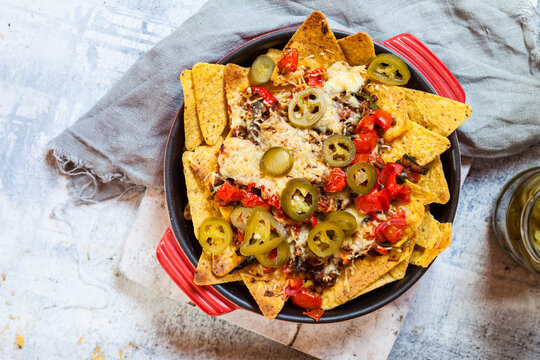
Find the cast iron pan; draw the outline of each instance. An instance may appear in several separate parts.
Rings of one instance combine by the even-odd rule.
[[[201,248],[193,232],[192,222],[184,219],[183,210],[188,203],[181,159],[184,147],[183,105],[179,111],[171,130],[166,149],[164,175],[167,205],[173,232],[181,248],[189,260],[195,267],[201,254]],[[428,269],[410,265],[403,280],[388,284],[326,312],[318,323],[326,323],[343,321],[367,314],[378,309],[399,297],[415,283]],[[460,153],[456,134],[452,134],[449,138],[452,147],[441,156],[446,178],[450,187],[451,199],[446,205],[431,205],[431,212],[441,222],[452,222],[457,208],[459,193],[460,165]],[[282,49],[297,29],[286,29],[267,34],[257,38],[232,51],[223,58],[220,63],[233,63],[248,67],[257,56],[264,53],[270,48]],[[214,288],[228,300],[242,308],[255,312],[260,313],[258,306],[246,287],[242,283],[214,284]],[[314,323],[312,319],[302,314],[303,310],[288,302],[276,318],[283,320],[301,323]],[[407,60],[411,73],[411,79],[406,87],[434,93],[434,89],[420,72]],[[398,53],[375,41],[375,49],[377,53]],[[341,38],[351,34],[342,31],[334,30],[336,37]],[[444,85],[444,80],[439,79],[438,88]],[[432,62],[440,61],[430,52],[433,57]],[[397,37],[390,40],[402,40]],[[411,35],[403,34],[414,39]]]

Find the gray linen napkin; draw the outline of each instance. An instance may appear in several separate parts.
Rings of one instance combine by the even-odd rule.
[[[498,1],[449,0],[445,1],[398,0],[381,1],[285,1],[253,0],[247,1],[211,0],[196,14],[139,59],[103,98],[73,125],[51,141],[49,154],[54,156],[61,172],[71,175],[76,195],[84,201],[98,201],[137,185],[156,187],[162,186],[162,162],[166,139],[173,119],[182,101],[181,87],[178,78],[181,71],[200,61],[215,62],[232,49],[256,36],[276,29],[300,25],[310,12],[316,9],[324,12],[333,28],[352,31],[367,31],[374,39],[383,40],[403,32],[412,33],[427,45],[453,72],[464,88],[473,111],[472,117],[461,126],[458,132],[464,155],[476,157],[507,156],[524,150],[540,141],[540,58],[537,45],[538,20],[534,13],[534,0]]]

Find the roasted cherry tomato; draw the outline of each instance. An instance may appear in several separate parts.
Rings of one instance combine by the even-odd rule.
[[[297,93],[288,106],[288,117],[290,122],[295,126],[301,128],[309,128],[315,125],[322,117],[326,111],[326,102],[324,93],[321,89],[315,88],[308,88]]]
[[[277,247],[273,249],[268,252],[261,254],[256,254],[255,256],[261,265],[272,268],[278,268],[285,264],[289,261],[290,257],[290,247],[289,243],[284,239]]]
[[[281,204],[285,213],[294,220],[301,221],[308,219],[317,209],[319,196],[316,187],[307,180],[302,178],[295,178],[288,181],[281,195]]]
[[[376,118],[372,115],[368,115],[363,118],[357,126],[354,132],[355,134],[366,133],[371,133],[375,128],[375,124]]]
[[[225,219],[216,217],[207,217],[201,224],[199,228],[199,234],[198,239],[203,249],[212,254],[218,254],[225,250],[231,242],[233,233],[230,224]]]
[[[374,166],[369,163],[364,162],[360,162],[351,166],[347,171],[347,182],[352,191],[358,194],[362,195],[366,194],[372,190],[377,181],[377,171]]]
[[[404,168],[402,165],[395,163],[389,163],[385,164],[378,178],[378,183],[382,185],[386,186],[387,181],[390,174],[394,173],[398,175],[402,172]]]
[[[404,61],[397,56],[389,53],[384,53],[376,56],[371,62],[368,67],[368,74],[371,78],[386,84],[395,85],[403,85],[407,83],[411,76],[408,67]]]
[[[308,246],[315,255],[322,257],[330,256],[338,250],[344,240],[344,234],[339,223],[325,221],[320,223],[309,232],[308,239]]]
[[[300,291],[300,290],[303,286],[303,280],[299,277],[293,277],[288,280],[288,281],[286,286],[284,287],[283,292],[286,296],[290,296],[294,295]]]
[[[338,224],[341,228],[345,236],[349,236],[356,232],[358,225],[357,221],[355,216],[350,213],[346,211],[335,211],[330,213],[325,217],[325,221],[334,222]]]
[[[385,188],[379,191],[377,191],[375,187],[371,192],[365,195],[359,196],[354,200],[357,208],[361,213],[365,214],[373,212],[382,211],[388,211],[390,204]]]
[[[243,256],[262,254],[271,250],[277,246],[286,236],[286,232],[282,224],[271,215],[268,211],[261,207],[255,207],[250,214],[247,224],[243,242],[241,243],[240,252]]]
[[[393,244],[397,242],[401,237],[407,225],[407,221],[403,218],[399,217],[389,219],[382,223],[377,226],[375,230],[375,234],[378,240],[382,242],[388,241]]]
[[[378,136],[375,130],[369,132],[361,133],[354,135],[354,140],[353,140],[355,147],[357,153],[370,153],[376,147],[378,140]]]
[[[252,209],[247,207],[239,206],[234,209],[231,214],[230,217],[231,222],[233,226],[242,231],[245,231],[246,225],[249,218],[250,212],[251,214]]]
[[[273,94],[267,89],[263,87],[259,86],[253,86],[255,87],[251,87],[252,91],[255,93],[259,94],[267,104],[268,106],[273,107],[275,103],[277,107],[277,108],[281,108],[279,103]]]
[[[389,129],[392,125],[394,121],[394,120],[391,114],[381,109],[376,109],[378,110],[374,110],[371,116],[373,116],[378,126],[382,128],[385,131]]]
[[[333,168],[330,173],[324,185],[325,192],[334,192],[341,191],[347,184],[347,180],[345,172],[339,168]]]
[[[282,58],[278,63],[278,67],[286,69],[294,73],[297,69],[298,61],[298,50],[296,49],[289,49],[284,52],[284,56]]]
[[[315,68],[308,76],[308,84],[309,86],[322,87],[324,84],[324,76],[327,71],[325,68]]]
[[[353,160],[355,155],[356,149],[355,145],[352,140],[348,137],[344,135],[339,134],[335,134],[324,140],[322,148],[322,154],[325,161],[327,165],[334,167],[343,167],[349,165]]]
[[[215,195],[215,199],[222,202],[226,203],[230,202],[241,201],[244,195],[244,191],[232,185],[228,182],[226,182],[218,188]]]
[[[292,303],[304,309],[308,310],[319,309],[322,304],[322,298],[313,291],[306,288],[301,288],[299,292],[292,296]]]
[[[269,81],[273,72],[275,65],[274,61],[269,56],[265,55],[260,55],[255,59],[250,68],[248,78],[249,76],[249,82],[253,85],[260,85],[265,83]]]
[[[272,147],[265,152],[261,160],[260,167],[262,172],[276,177],[281,176],[288,174],[291,170],[293,166],[293,158],[290,152],[286,149],[282,147]]]

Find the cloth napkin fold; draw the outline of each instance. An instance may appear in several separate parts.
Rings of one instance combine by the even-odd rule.
[[[418,37],[451,69],[467,92],[467,102],[473,107],[473,115],[458,129],[464,155],[488,157],[505,156],[522,151],[540,140],[540,76],[537,40],[538,24],[534,17],[534,0],[505,1],[493,3],[467,0],[427,1],[412,1],[389,0],[383,4],[377,1],[286,1],[252,0],[247,1],[211,0],[196,14],[139,59],[104,97],[73,125],[49,143],[49,153],[56,160],[61,172],[71,175],[76,195],[84,201],[98,201],[139,185],[154,187],[162,187],[162,162],[166,139],[173,119],[182,101],[181,87],[178,78],[181,71],[200,61],[215,62],[232,49],[256,36],[276,29],[300,25],[314,9],[324,11],[331,27],[343,30],[368,32],[374,39],[382,40],[407,31]]]

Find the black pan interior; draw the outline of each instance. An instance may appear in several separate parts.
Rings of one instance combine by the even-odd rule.
[[[192,221],[186,221],[183,216],[183,210],[187,203],[187,197],[181,158],[184,148],[183,106],[182,105],[172,127],[166,150],[164,174],[167,204],[173,232],[181,247],[193,265],[196,266],[201,253],[201,248],[193,233]],[[388,284],[326,312],[318,323],[326,323],[343,321],[367,314],[385,305],[399,297],[408,289],[424,274],[427,269],[415,266],[409,266],[406,275],[402,280]],[[451,148],[441,156],[446,177],[450,188],[451,200],[445,205],[431,205],[432,214],[441,222],[449,222],[453,221],[457,206],[459,194],[460,164],[460,154],[456,135],[452,134],[449,138],[451,142]],[[258,38],[236,49],[221,60],[220,63],[234,63],[248,68],[255,57],[266,52],[270,48],[282,48],[295,31],[290,29],[271,33]],[[260,314],[258,306],[244,285],[239,283],[230,283],[213,286],[225,297],[241,307]],[[303,310],[291,304],[287,303],[277,318],[282,320],[303,323],[314,323],[312,319],[302,314]],[[407,86],[411,88],[434,93],[433,89],[418,71],[408,64],[412,75],[411,79]],[[376,41],[375,48],[377,53],[393,52]],[[335,30],[336,37],[341,38],[350,34]]]

